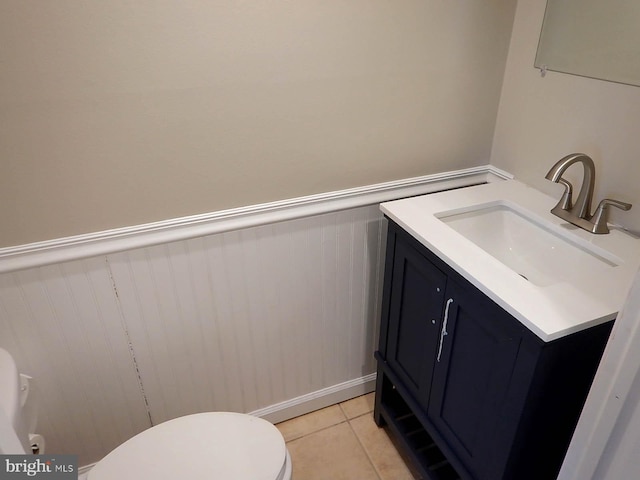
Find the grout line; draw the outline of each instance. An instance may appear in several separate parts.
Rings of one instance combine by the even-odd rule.
[[[373,460],[372,455],[366,447],[363,441],[356,430],[354,428],[351,422],[365,416],[371,415],[373,414],[373,410],[366,411],[349,419],[342,405],[345,402],[341,402],[336,404],[339,408],[345,419],[339,422],[309,432],[286,441],[285,443],[288,444],[295,442],[304,438],[340,425],[347,423],[349,428],[356,438],[375,474],[377,480],[385,480],[382,475],[382,473],[377,467]],[[420,478],[422,477],[415,477],[414,473],[407,464],[407,467],[414,478]],[[311,415],[316,412],[311,412],[309,413],[302,416]],[[402,461],[406,464],[406,460],[402,457]],[[393,448],[398,449],[394,443]]]
[[[306,437],[335,427],[346,423],[353,434],[365,455],[376,476],[376,480],[383,480],[381,473],[376,466],[372,459],[372,457],[357,432],[352,426],[351,422],[364,416],[373,414],[373,409],[359,414],[351,418],[348,417],[347,413],[343,407],[343,401],[336,404],[339,408],[344,420],[309,432],[292,439],[286,440],[286,445],[297,441]],[[312,415],[316,412],[311,412],[309,413],[302,416]]]
[[[377,476],[378,480],[383,480],[380,472],[376,466],[368,450],[361,439],[357,432],[353,427],[350,420],[354,420],[368,414],[373,412],[368,412],[347,421],[351,430],[354,434],[357,440],[365,454],[369,462]]]
[[[349,418],[346,413],[342,407],[342,403],[346,402],[341,402],[324,408],[329,408],[332,406],[338,406],[344,418],[345,419],[336,423],[318,428],[318,429],[308,432],[290,439],[286,440],[285,443],[289,443],[300,439],[305,437],[331,428],[335,426],[340,425],[344,423],[348,423],[351,421],[366,415],[372,414],[373,410],[368,411],[355,416],[356,417]],[[303,415],[295,418],[300,418],[305,416],[309,416],[319,411],[317,410]],[[288,422],[295,419],[289,419],[275,424],[276,428],[280,424]]]
[[[288,440],[284,443],[288,443],[293,442],[314,434],[327,430],[336,426],[344,424],[350,422],[348,421],[350,420],[346,419],[345,420],[326,426],[320,428]]]

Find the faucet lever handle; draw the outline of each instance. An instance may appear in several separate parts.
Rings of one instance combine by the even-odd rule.
[[[572,199],[573,187],[571,183],[563,178],[559,176],[558,183],[562,185],[566,188],[565,189],[561,198],[558,204],[563,210],[570,210],[573,206]]]
[[[607,223],[607,210],[610,205],[623,210],[627,211],[631,209],[632,205],[628,203],[610,199],[603,199],[598,205],[596,211],[592,217],[591,221],[594,225],[593,229],[593,233],[608,233],[609,229]]]
[[[599,204],[597,208],[597,210],[604,209],[608,206],[613,206],[623,210],[626,211],[630,210],[632,206],[632,204],[611,199],[603,199]]]

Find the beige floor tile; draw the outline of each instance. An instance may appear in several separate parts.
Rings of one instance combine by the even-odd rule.
[[[346,418],[338,405],[333,405],[316,411],[275,425],[279,429],[286,441],[290,441],[346,421]]]
[[[351,419],[359,416],[373,411],[374,405],[374,393],[369,394],[357,397],[342,403],[340,405],[345,415],[349,419]]]
[[[372,416],[366,415],[354,419],[349,422],[382,480],[413,480],[419,478],[414,476],[407,466],[403,459],[396,449],[385,429],[379,428],[375,423]]]
[[[298,480],[379,480],[378,476],[350,426],[345,422],[289,442],[287,446],[292,457],[293,471],[293,479]]]

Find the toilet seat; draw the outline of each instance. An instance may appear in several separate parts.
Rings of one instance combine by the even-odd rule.
[[[291,473],[290,462],[283,437],[275,426],[265,420],[250,415],[226,412],[210,412],[185,416],[165,422],[140,433],[118,447],[96,464],[89,473],[88,480],[138,479],[161,480],[173,480],[181,478],[194,478],[248,480],[285,480]]]

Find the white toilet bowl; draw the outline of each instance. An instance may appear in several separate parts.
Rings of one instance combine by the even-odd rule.
[[[274,425],[260,418],[245,414],[222,412],[210,412],[184,416],[160,424],[138,434],[115,449],[94,466],[88,474],[88,480],[170,480],[183,479],[232,480],[292,480],[291,460],[280,432]],[[40,435],[32,434],[35,424],[29,409],[25,408],[29,390],[27,377],[19,375],[13,357],[5,350],[0,347],[0,454],[24,454],[36,448],[43,454],[44,442]]]
[[[276,427],[265,420],[245,414],[222,412],[211,412],[185,416],[162,423],[138,434],[115,449],[94,466],[89,473],[88,480],[138,479],[161,480],[189,479],[236,480],[291,480],[291,461],[282,436]]]

